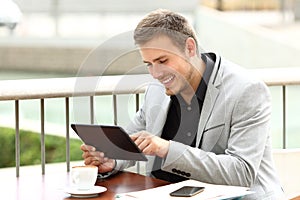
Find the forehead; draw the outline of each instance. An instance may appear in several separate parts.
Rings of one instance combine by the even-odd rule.
[[[142,45],[140,45],[140,50],[142,54],[143,55],[151,53],[158,53],[175,54],[180,54],[180,52],[179,48],[175,45],[174,44],[170,38],[166,36],[160,36],[154,38]]]

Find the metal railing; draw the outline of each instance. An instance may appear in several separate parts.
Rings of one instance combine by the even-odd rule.
[[[287,111],[286,107],[287,103],[287,95],[286,90],[287,86],[296,85],[300,85],[300,68],[284,68],[262,69],[257,69],[252,71],[256,76],[261,78],[269,87],[272,86],[280,86],[282,91],[282,144],[282,149],[286,149],[287,145],[287,141],[286,140],[287,136],[286,132],[287,126],[286,128],[287,120],[286,122],[287,116]]]
[[[15,101],[15,129],[16,169],[16,176],[19,177],[20,173],[20,119],[19,102],[26,99],[35,99],[40,100],[41,122],[40,121],[41,145],[41,158],[42,174],[45,174],[45,99],[52,98],[64,98],[65,102],[66,124],[65,123],[66,149],[66,157],[67,171],[70,171],[70,146],[69,142],[70,136],[70,131],[69,127],[70,123],[70,98],[82,96],[89,97],[90,107],[90,122],[92,125],[95,121],[94,116],[94,97],[104,95],[113,95],[113,110],[114,124],[118,124],[117,107],[117,95],[126,94],[135,94],[135,104],[136,111],[139,107],[139,95],[145,91],[145,87],[149,81],[153,81],[150,75],[143,74],[141,75],[129,75],[94,77],[82,77],[60,78],[38,79],[16,80],[10,80],[0,81],[0,101]],[[286,148],[286,86],[291,85],[300,85],[300,68],[273,68],[271,69],[258,69],[250,70],[250,72],[262,79],[269,86],[278,86],[282,87],[283,97],[283,148]],[[89,87],[82,87],[77,84],[88,83]]]
[[[66,132],[66,155],[67,171],[70,171],[70,145],[69,141],[70,137],[70,131],[69,127],[70,123],[70,98],[75,97],[86,96],[90,96],[90,123],[94,124],[94,96],[109,95],[113,95],[114,124],[117,124],[117,100],[116,96],[122,94],[136,94],[136,111],[139,106],[139,94],[144,92],[144,87],[147,82],[152,80],[149,75],[127,75],[125,76],[114,76],[92,77],[57,78],[41,79],[10,80],[0,81],[0,101],[9,101],[13,100],[15,103],[15,140],[16,176],[19,177],[20,167],[20,119],[19,102],[23,100],[32,99],[36,99],[40,100],[40,106],[41,120],[40,124],[41,128],[40,130],[41,136],[41,152],[42,174],[45,174],[45,103],[44,105],[45,99],[52,98],[65,98],[65,104],[66,122],[65,126]],[[86,84],[91,87],[82,87],[76,85],[80,84]]]

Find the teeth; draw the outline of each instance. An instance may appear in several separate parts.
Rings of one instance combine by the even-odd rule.
[[[171,81],[174,77],[175,76],[171,76],[171,77],[161,82],[164,84],[166,84]]]

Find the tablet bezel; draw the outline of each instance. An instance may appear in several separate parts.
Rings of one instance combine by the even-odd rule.
[[[128,160],[145,161],[149,160],[146,157],[132,140],[123,128],[119,126],[113,125],[102,125],[80,124],[71,124],[71,127],[79,137],[85,144],[90,145],[95,147],[97,151],[104,152],[104,155],[109,158],[113,159]]]

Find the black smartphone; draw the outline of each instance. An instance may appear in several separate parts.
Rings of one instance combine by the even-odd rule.
[[[204,191],[205,187],[189,186],[184,186],[170,193],[171,196],[184,197],[190,197],[195,195],[203,191]]]

